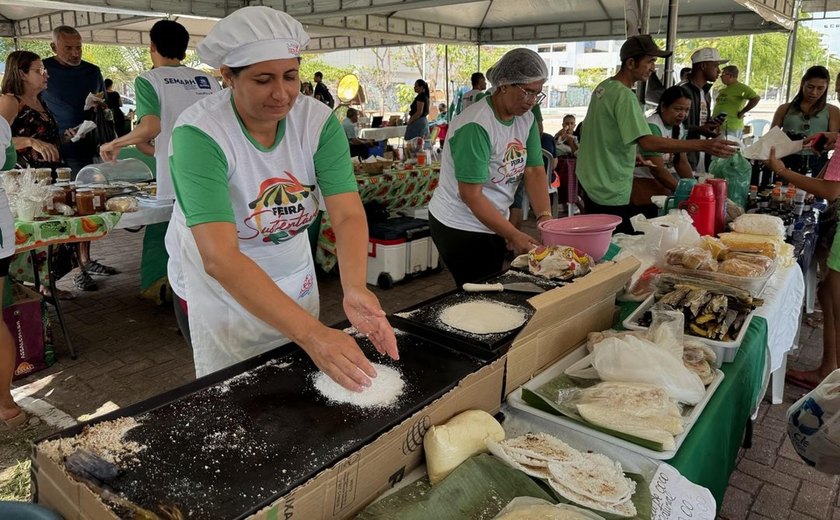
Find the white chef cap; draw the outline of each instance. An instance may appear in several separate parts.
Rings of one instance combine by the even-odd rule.
[[[508,52],[495,64],[487,71],[486,77],[494,87],[512,84],[525,84],[537,81],[545,81],[548,77],[547,67],[541,56],[532,50],[525,48],[516,48]]]
[[[203,62],[215,68],[225,65],[232,67],[242,67],[265,61],[278,59],[299,58],[302,49],[308,45],[310,39],[300,22],[284,12],[263,6],[250,6],[239,9],[216,23],[209,33],[197,46],[199,56]]]

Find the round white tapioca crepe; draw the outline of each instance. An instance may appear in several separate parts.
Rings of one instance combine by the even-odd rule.
[[[448,307],[441,312],[440,318],[443,323],[453,328],[475,334],[489,334],[506,332],[515,329],[525,323],[527,317],[523,312],[513,307],[490,301],[471,301]]]

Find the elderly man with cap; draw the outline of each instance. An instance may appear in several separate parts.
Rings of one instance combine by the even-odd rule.
[[[353,173],[346,136],[328,106],[310,97],[300,95],[299,56],[310,40],[300,23],[287,14],[261,5],[239,9],[217,23],[196,50],[204,63],[219,69],[229,88],[200,100],[182,112],[172,132],[170,161],[177,202],[170,225],[175,239],[166,243],[181,253],[170,258],[170,279],[181,280],[176,292],[186,298],[176,306],[176,312],[187,312],[197,376],[202,376],[294,340],[324,372],[347,389],[358,391],[370,385],[377,373],[350,334],[326,327],[318,321],[319,301],[316,276],[306,229],[318,213],[322,199],[334,225],[341,272],[344,311],[352,324],[382,353],[398,360],[396,338],[376,297],[366,288],[367,224]]]
[[[622,46],[620,52],[621,65],[617,74],[601,83],[593,93],[583,127],[578,156],[576,173],[584,192],[584,202],[587,213],[606,213],[622,217],[622,223],[618,228],[620,232],[633,232],[629,220],[638,210],[630,204],[633,175],[638,145],[646,151],[669,153],[700,151],[722,156],[732,156],[735,143],[718,140],[678,140],[652,135],[637,98],[631,89],[635,82],[647,80],[654,69],[657,57],[668,57],[670,52],[659,49],[649,34],[630,37]]]
[[[431,234],[444,262],[458,285],[483,278],[501,270],[507,248],[522,253],[539,244],[538,240],[517,229],[508,221],[509,211],[518,185],[522,182],[539,221],[551,217],[546,174],[543,164],[538,126],[531,109],[545,97],[541,92],[548,75],[545,63],[537,53],[528,49],[520,48],[509,51],[488,72],[488,78],[494,87],[492,95],[482,98],[453,119],[449,129],[441,163],[440,182],[429,205]]]
[[[689,139],[696,139],[701,136],[708,137],[716,137],[720,131],[720,126],[724,118],[715,119],[711,117],[712,107],[711,89],[714,83],[719,77],[721,72],[720,65],[728,63],[729,59],[721,59],[718,49],[705,47],[697,50],[691,56],[692,67],[688,78],[679,84],[685,89],[692,99],[692,107],[685,122],[687,126]],[[687,156],[692,167],[696,169],[700,163],[698,153],[689,153]],[[710,159],[708,156],[705,162],[707,164]]]

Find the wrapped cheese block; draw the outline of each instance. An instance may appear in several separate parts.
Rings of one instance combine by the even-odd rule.
[[[452,418],[445,424],[431,427],[424,437],[424,446],[428,475],[432,485],[441,481],[463,462],[473,456],[487,451],[486,440],[489,439],[498,442],[505,438],[505,433],[501,425],[489,413],[479,410],[468,410]]]

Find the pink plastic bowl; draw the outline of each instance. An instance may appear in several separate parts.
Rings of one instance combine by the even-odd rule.
[[[589,254],[595,261],[599,261],[604,255],[608,249],[613,231],[621,222],[621,218],[616,216],[603,214],[591,214],[548,220],[541,223],[537,226],[541,232],[544,245],[558,245],[575,247]]]

